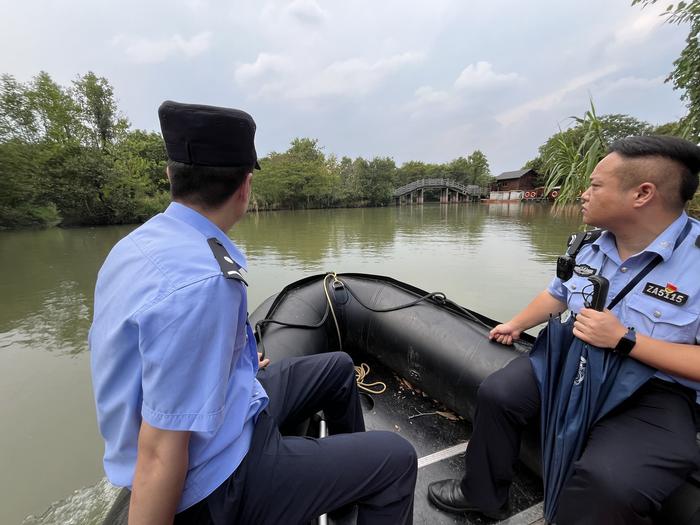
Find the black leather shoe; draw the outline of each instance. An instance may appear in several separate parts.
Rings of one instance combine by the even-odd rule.
[[[461,489],[461,481],[456,479],[447,479],[430,484],[428,488],[428,493],[429,499],[434,505],[443,510],[456,513],[476,512],[495,520],[501,520],[507,518],[509,514],[508,504],[496,511],[488,512],[482,510],[469,502],[464,495]]]

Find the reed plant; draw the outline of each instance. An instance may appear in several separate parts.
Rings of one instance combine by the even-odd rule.
[[[546,179],[545,186],[545,193],[549,194],[553,189],[558,188],[558,195],[555,201],[555,208],[561,205],[575,202],[590,184],[590,176],[598,162],[605,156],[608,145],[605,137],[603,121],[597,116],[594,104],[591,100],[589,109],[583,117],[571,117],[582,133],[577,136],[560,133],[553,147],[549,148],[544,157],[544,167]]]

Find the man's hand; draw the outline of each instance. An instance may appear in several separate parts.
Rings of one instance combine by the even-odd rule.
[[[614,348],[627,331],[627,330],[610,310],[606,309],[603,312],[588,308],[584,308],[579,313],[576,318],[573,329],[573,334],[580,339],[588,344],[602,348]]]
[[[506,323],[499,324],[489,332],[489,339],[505,345],[512,345],[514,340],[517,340],[520,336],[521,330],[513,325],[511,321]]]
[[[512,345],[514,340],[518,339],[523,331],[535,326],[547,320],[552,314],[558,314],[566,309],[566,304],[553,297],[548,290],[544,290],[537,295],[525,308],[508,322],[500,324],[491,330],[488,338],[504,345]]]
[[[270,363],[270,359],[268,358],[263,359],[262,354],[261,352],[258,352],[259,364],[259,369],[263,369],[267,367]]]

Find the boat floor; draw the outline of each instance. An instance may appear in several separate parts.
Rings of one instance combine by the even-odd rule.
[[[427,498],[428,485],[432,482],[448,478],[460,478],[464,470],[464,451],[471,433],[471,425],[413,387],[371,356],[356,356],[355,363],[366,362],[371,368],[365,382],[383,381],[387,387],[383,394],[362,397],[363,409],[367,430],[389,430],[399,433],[413,445],[419,457],[419,465],[414,504],[414,523],[435,525],[452,524],[490,524],[495,522],[475,513],[468,513],[461,515],[443,512],[431,504]],[[519,462],[515,469],[515,476],[510,495],[512,517],[505,522],[514,525],[543,523],[541,503],[543,495],[542,481]],[[354,518],[350,515],[336,521],[328,520],[338,525],[354,524]]]

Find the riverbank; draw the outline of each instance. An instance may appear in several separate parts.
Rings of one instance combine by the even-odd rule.
[[[301,208],[289,207],[264,207],[256,206],[252,202],[247,213],[284,212],[296,212],[316,210],[340,210],[390,208],[396,206],[389,204],[371,206],[367,205],[353,205],[331,206]],[[56,223],[45,225],[35,225],[19,227],[8,227],[0,225],[0,232],[20,231],[44,230],[56,227],[63,229],[88,228],[115,226],[133,226],[142,224],[142,222],[123,222],[125,223],[105,224],[65,224]],[[687,211],[690,216],[700,220],[700,192],[698,192],[688,206]],[[510,205],[525,204],[529,205],[533,203],[526,201],[498,201],[482,200],[479,204],[501,204],[506,203]],[[425,205],[435,205],[440,204],[437,202],[426,202]],[[549,203],[535,203],[540,205]],[[473,203],[459,203],[462,204],[475,204]]]

